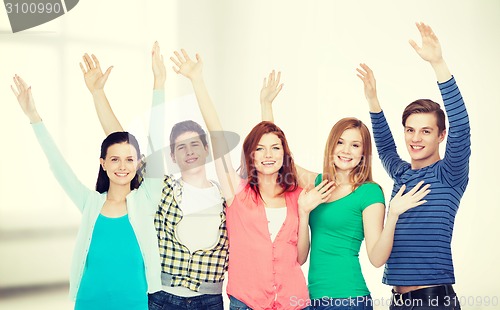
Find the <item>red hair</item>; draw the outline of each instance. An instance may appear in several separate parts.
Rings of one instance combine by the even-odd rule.
[[[258,175],[255,167],[254,158],[254,154],[258,144],[263,135],[271,133],[276,135],[280,140],[282,144],[284,153],[283,164],[278,173],[277,183],[280,185],[284,192],[292,192],[298,188],[298,181],[295,166],[284,132],[272,122],[264,121],[256,125],[245,138],[243,145],[240,172],[241,177],[247,180],[248,184],[254,193],[260,196],[260,192],[258,186]]]

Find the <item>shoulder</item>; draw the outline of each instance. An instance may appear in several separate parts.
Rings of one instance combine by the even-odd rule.
[[[366,182],[362,184],[356,189],[365,192],[378,192],[382,191],[382,189],[380,185],[378,183],[374,182]]]

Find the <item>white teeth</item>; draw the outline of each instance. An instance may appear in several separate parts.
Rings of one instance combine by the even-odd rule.
[[[194,159],[190,159],[186,160],[187,163],[191,163],[196,161],[196,158],[192,158]]]
[[[419,150],[425,148],[422,146],[412,146],[414,145],[411,146],[412,148],[413,149]]]
[[[122,177],[126,176],[129,174],[127,173],[116,173],[117,176]]]
[[[263,165],[272,165],[276,162],[262,162]]]

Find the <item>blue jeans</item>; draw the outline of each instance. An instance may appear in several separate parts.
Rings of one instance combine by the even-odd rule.
[[[183,297],[170,294],[164,291],[160,291],[149,295],[148,296],[148,302],[149,310],[224,310],[222,294],[208,294],[192,297]]]
[[[373,301],[370,295],[366,295],[368,296],[363,296],[347,298],[331,298],[325,297],[318,299],[311,300],[313,310],[373,310]]]
[[[253,310],[245,304],[239,300],[231,296],[229,296],[230,304],[230,310]],[[304,308],[303,310],[314,310],[310,307],[306,307],[308,308]]]

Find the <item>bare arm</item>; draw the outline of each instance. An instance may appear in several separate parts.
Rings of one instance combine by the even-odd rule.
[[[229,205],[230,205],[235,194],[235,191],[239,184],[241,179],[233,167],[226,139],[216,110],[210,97],[203,78],[202,71],[203,62],[200,56],[196,54],[196,61],[190,59],[186,51],[182,49],[181,52],[174,52],[175,56],[170,58],[174,63],[173,69],[177,73],[186,77],[191,81],[201,112],[210,134],[215,162],[216,172],[224,195]]]
[[[298,200],[299,223],[298,242],[297,246],[298,250],[298,257],[297,261],[302,265],[306,262],[309,253],[310,247],[309,224],[309,213],[313,210],[320,204],[328,201],[335,187],[333,181],[329,182],[323,181],[315,187],[304,188],[300,194]]]
[[[262,121],[267,121],[274,122],[274,118],[273,113],[272,104],[275,99],[282,89],[284,84],[280,84],[281,72],[278,72],[276,76],[274,70],[269,74],[268,79],[264,78],[263,85],[261,90],[260,97],[261,111]]]
[[[87,53],[83,57],[83,61],[85,66],[80,63],[80,67],[84,76],[85,83],[92,96],[97,114],[102,127],[107,137],[111,132],[123,131],[123,128],[111,108],[105,93],[104,90],[104,86],[113,67],[109,67],[103,75],[98,59],[93,53],[91,58]]]
[[[400,215],[408,210],[423,204],[426,202],[423,198],[430,192],[428,184],[422,187],[424,182],[420,181],[413,189],[403,195],[405,188],[404,184],[391,201],[386,221],[384,226],[384,205],[380,203],[376,203],[367,207],[363,212],[363,223],[365,238],[366,248],[370,262],[377,268],[383,265],[389,257],[392,250],[395,229],[397,221]]]

